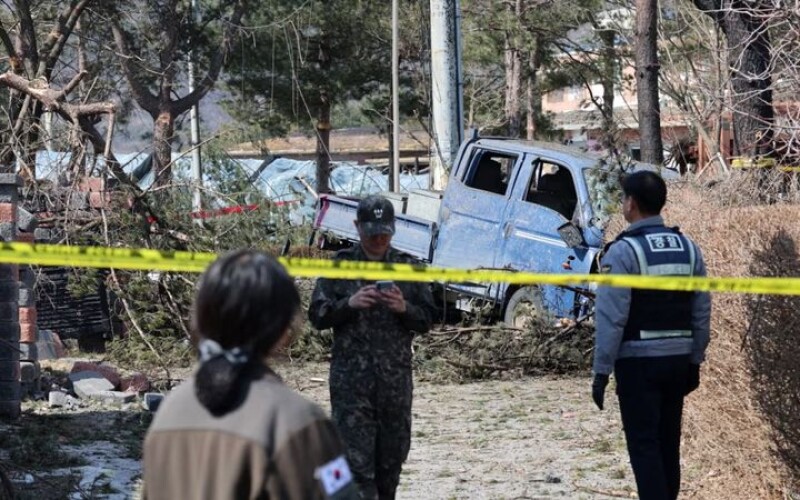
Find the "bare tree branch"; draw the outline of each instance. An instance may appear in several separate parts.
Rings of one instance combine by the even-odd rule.
[[[146,86],[140,79],[134,61],[134,57],[129,49],[128,36],[123,30],[112,14],[111,19],[111,26],[117,48],[120,53],[122,69],[131,88],[132,93],[137,103],[148,113],[155,118],[158,114],[159,110],[159,100]]]
[[[65,7],[59,15],[56,24],[43,45],[39,56],[40,60],[37,74],[46,76],[49,79],[55,65],[60,56],[67,41],[80,17],[87,6],[93,0],[72,0],[69,7]]]
[[[10,38],[7,31],[3,25],[0,20],[0,41],[5,49],[11,61],[17,61],[18,57],[17,53],[13,43]],[[15,62],[12,62],[12,66],[14,66]]]
[[[15,0],[15,4],[18,18],[20,22],[18,55],[21,59],[28,77],[34,79],[36,75],[35,71],[39,61],[38,57],[36,37],[36,32],[31,13],[29,0]]]
[[[181,114],[187,111],[204,97],[215,85],[221,71],[230,56],[233,46],[238,39],[236,31],[241,28],[239,26],[246,7],[246,0],[239,0],[223,33],[222,39],[219,49],[212,55],[210,66],[205,76],[197,85],[194,91],[175,102],[174,109],[176,114]]]

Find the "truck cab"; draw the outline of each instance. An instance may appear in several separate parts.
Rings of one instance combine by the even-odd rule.
[[[598,158],[558,145],[513,140],[477,139],[463,145],[444,194],[438,216],[439,227],[432,262],[436,267],[487,268],[548,273],[590,273],[594,259],[602,244],[602,231],[592,224],[591,204],[583,170],[598,167]],[[579,314],[581,294],[574,289],[549,286],[522,289],[502,284],[453,284],[448,287],[467,295],[491,300],[508,323],[515,323],[513,310],[522,301],[529,302],[528,307],[545,310],[556,317],[574,317]],[[565,239],[567,227],[573,236],[573,240]]]
[[[556,144],[506,139],[473,137],[462,144],[444,193],[426,192],[426,211],[413,205],[422,193],[412,193],[397,205],[397,231],[393,240],[393,246],[437,267],[472,269],[497,269],[545,273],[588,273],[594,271],[595,259],[602,245],[603,233],[594,216],[586,176],[588,171],[602,166],[601,158]],[[460,309],[487,309],[510,324],[518,324],[518,315],[542,314],[552,317],[577,318],[584,314],[592,291],[578,288],[549,286],[519,287],[501,283],[443,283],[447,299]],[[357,201],[328,196],[320,199],[315,228],[333,233],[337,238],[355,242],[357,237],[353,223]],[[441,200],[431,207],[430,199]]]

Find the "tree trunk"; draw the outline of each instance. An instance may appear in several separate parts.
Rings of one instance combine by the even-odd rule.
[[[714,20],[726,36],[728,48],[728,64],[731,77],[733,120],[733,154],[739,156],[755,156],[770,152],[774,117],[773,98],[771,86],[771,41],[769,32],[764,25],[763,12],[759,12],[758,4],[744,6],[732,0],[694,0],[695,5]]]
[[[506,82],[505,105],[505,119],[507,126],[507,133],[509,137],[519,137],[521,126],[521,98],[520,94],[521,86],[521,53],[519,45],[519,38],[514,31],[509,29],[505,35],[505,70]],[[518,19],[522,12],[522,0],[516,0],[515,4],[511,13],[512,19]]]
[[[505,57],[506,91],[505,94],[505,119],[507,127],[507,133],[509,137],[519,137],[521,120],[520,115],[520,53],[518,49],[512,46],[512,40],[508,36],[506,40]]]
[[[331,192],[330,185],[330,132],[331,128],[330,117],[330,110],[331,108],[329,95],[327,89],[320,89],[320,102],[318,110],[318,119],[316,127],[317,131],[316,168],[316,174],[317,182],[316,189],[318,193],[327,193]]]
[[[172,178],[172,171],[171,158],[172,148],[171,144],[174,136],[174,116],[171,110],[162,110],[154,119],[153,152],[153,169],[155,176],[155,184],[161,186],[170,182]]]
[[[636,0],[636,48],[635,52],[636,68],[637,96],[641,153],[643,162],[659,165],[663,164],[663,145],[661,135],[660,112],[658,82],[659,68],[657,49],[658,0]]]
[[[317,183],[316,187],[317,193],[331,193],[330,182],[330,136],[331,124],[330,120],[331,102],[330,89],[324,84],[320,87],[317,124],[316,177]],[[324,33],[320,38],[318,61],[323,76],[331,69],[331,57],[330,46]]]
[[[602,30],[599,35],[602,45],[602,74],[601,81],[603,92],[601,111],[602,117],[602,126],[603,134],[601,138],[601,143],[604,149],[611,151],[616,147],[616,129],[614,121],[614,108],[615,86],[617,71],[617,56],[615,47],[615,43],[616,32],[612,30]]]
[[[538,71],[540,67],[543,54],[540,41],[536,39],[534,48],[531,52],[528,61],[528,72],[526,80],[526,99],[527,111],[526,138],[529,140],[537,139],[538,128],[537,125],[542,115],[542,94],[538,77]]]
[[[729,42],[729,64],[731,72],[732,106],[735,111],[733,117],[733,154],[739,156],[756,156],[770,152],[774,115],[770,68],[770,41],[769,32],[762,26],[762,21],[739,10],[725,14],[721,27]]]

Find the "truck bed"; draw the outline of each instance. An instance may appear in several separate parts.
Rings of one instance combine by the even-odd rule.
[[[321,195],[318,201],[317,216],[314,222],[314,228],[324,233],[329,232],[339,238],[354,242],[359,240],[358,234],[354,224],[358,202],[359,201],[331,195]],[[396,249],[406,253],[424,262],[430,262],[432,257],[432,244],[436,228],[436,222],[405,214],[396,213],[396,231],[392,241],[392,246]]]

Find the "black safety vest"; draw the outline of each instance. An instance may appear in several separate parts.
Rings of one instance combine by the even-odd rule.
[[[623,341],[664,339],[669,338],[692,338],[692,304],[693,292],[669,291],[633,289],[628,320],[624,330]],[[696,257],[695,247],[690,240],[681,234],[677,228],[667,228],[663,226],[649,226],[629,232],[624,232],[616,239],[626,242],[634,250],[642,275],[665,276],[691,276],[694,272]]]

